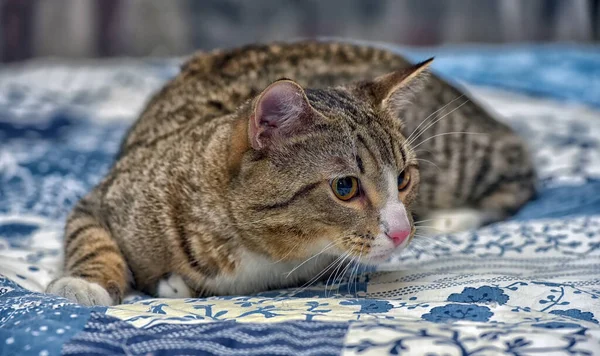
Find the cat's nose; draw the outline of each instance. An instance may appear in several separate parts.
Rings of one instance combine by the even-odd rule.
[[[395,248],[401,244],[408,238],[410,234],[410,230],[406,230],[396,229],[398,230],[393,230],[388,232],[386,235],[391,239],[394,244]]]

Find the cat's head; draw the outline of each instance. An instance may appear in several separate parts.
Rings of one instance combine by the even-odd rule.
[[[268,255],[274,260],[289,260],[304,259],[319,253],[342,256],[348,254],[364,263],[373,264],[385,261],[393,252],[406,247],[415,232],[410,206],[415,200],[419,184],[419,171],[415,155],[402,133],[400,110],[419,83],[429,61],[367,81],[345,86],[325,89],[305,89],[293,81],[285,79],[272,83],[242,112],[231,142],[231,181],[229,202],[234,222],[246,247]]]

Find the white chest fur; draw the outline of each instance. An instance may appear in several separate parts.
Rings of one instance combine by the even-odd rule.
[[[271,289],[293,286],[299,286],[319,275],[333,261],[333,257],[324,255],[317,256],[307,261],[281,262],[283,261],[275,262],[257,254],[247,251],[243,252],[235,274],[226,276],[221,276],[208,283],[207,288],[217,294],[243,294],[254,293]]]
[[[301,286],[316,277],[323,272],[331,265],[329,272],[333,271],[337,265],[332,265],[336,258],[325,254],[316,256],[306,261],[274,262],[262,256],[245,250],[240,257],[235,274],[222,276],[205,282],[205,289],[213,294],[222,295],[237,295],[254,293],[274,289],[295,286]],[[168,279],[160,280],[158,287],[158,296],[162,298],[187,298],[192,296],[191,292],[181,277],[177,275],[172,275]]]

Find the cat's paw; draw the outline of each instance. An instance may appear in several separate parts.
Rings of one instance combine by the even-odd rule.
[[[157,291],[158,297],[163,298],[192,298],[192,291],[185,282],[182,277],[176,274],[171,274],[170,276],[159,281]]]
[[[441,234],[453,233],[475,229],[483,225],[487,215],[474,209],[462,208],[463,209],[441,210],[435,211],[429,214],[423,221],[423,230],[432,235]]]
[[[108,306],[116,304],[108,291],[98,284],[87,281],[81,278],[71,277],[62,277],[50,283],[46,289],[46,293],[57,295],[68,299],[76,303],[88,306]]]

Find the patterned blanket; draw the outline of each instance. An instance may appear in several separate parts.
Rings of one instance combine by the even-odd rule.
[[[196,299],[155,299],[133,294],[120,306],[88,308],[40,292],[59,271],[62,224],[69,209],[106,171],[123,135],[152,92],[177,73],[179,61],[135,60],[66,63],[45,61],[0,68],[0,355],[150,355],[171,354],[262,355],[534,355],[600,355],[600,48],[542,46],[515,48],[456,48],[421,50],[400,49],[412,58],[421,59],[436,54],[435,71],[450,80],[464,83],[475,99],[490,108],[528,139],[539,171],[540,195],[510,220],[477,230],[441,236],[417,244],[379,269],[353,277],[345,276],[326,289],[322,283],[303,290],[279,290],[252,295]]]

